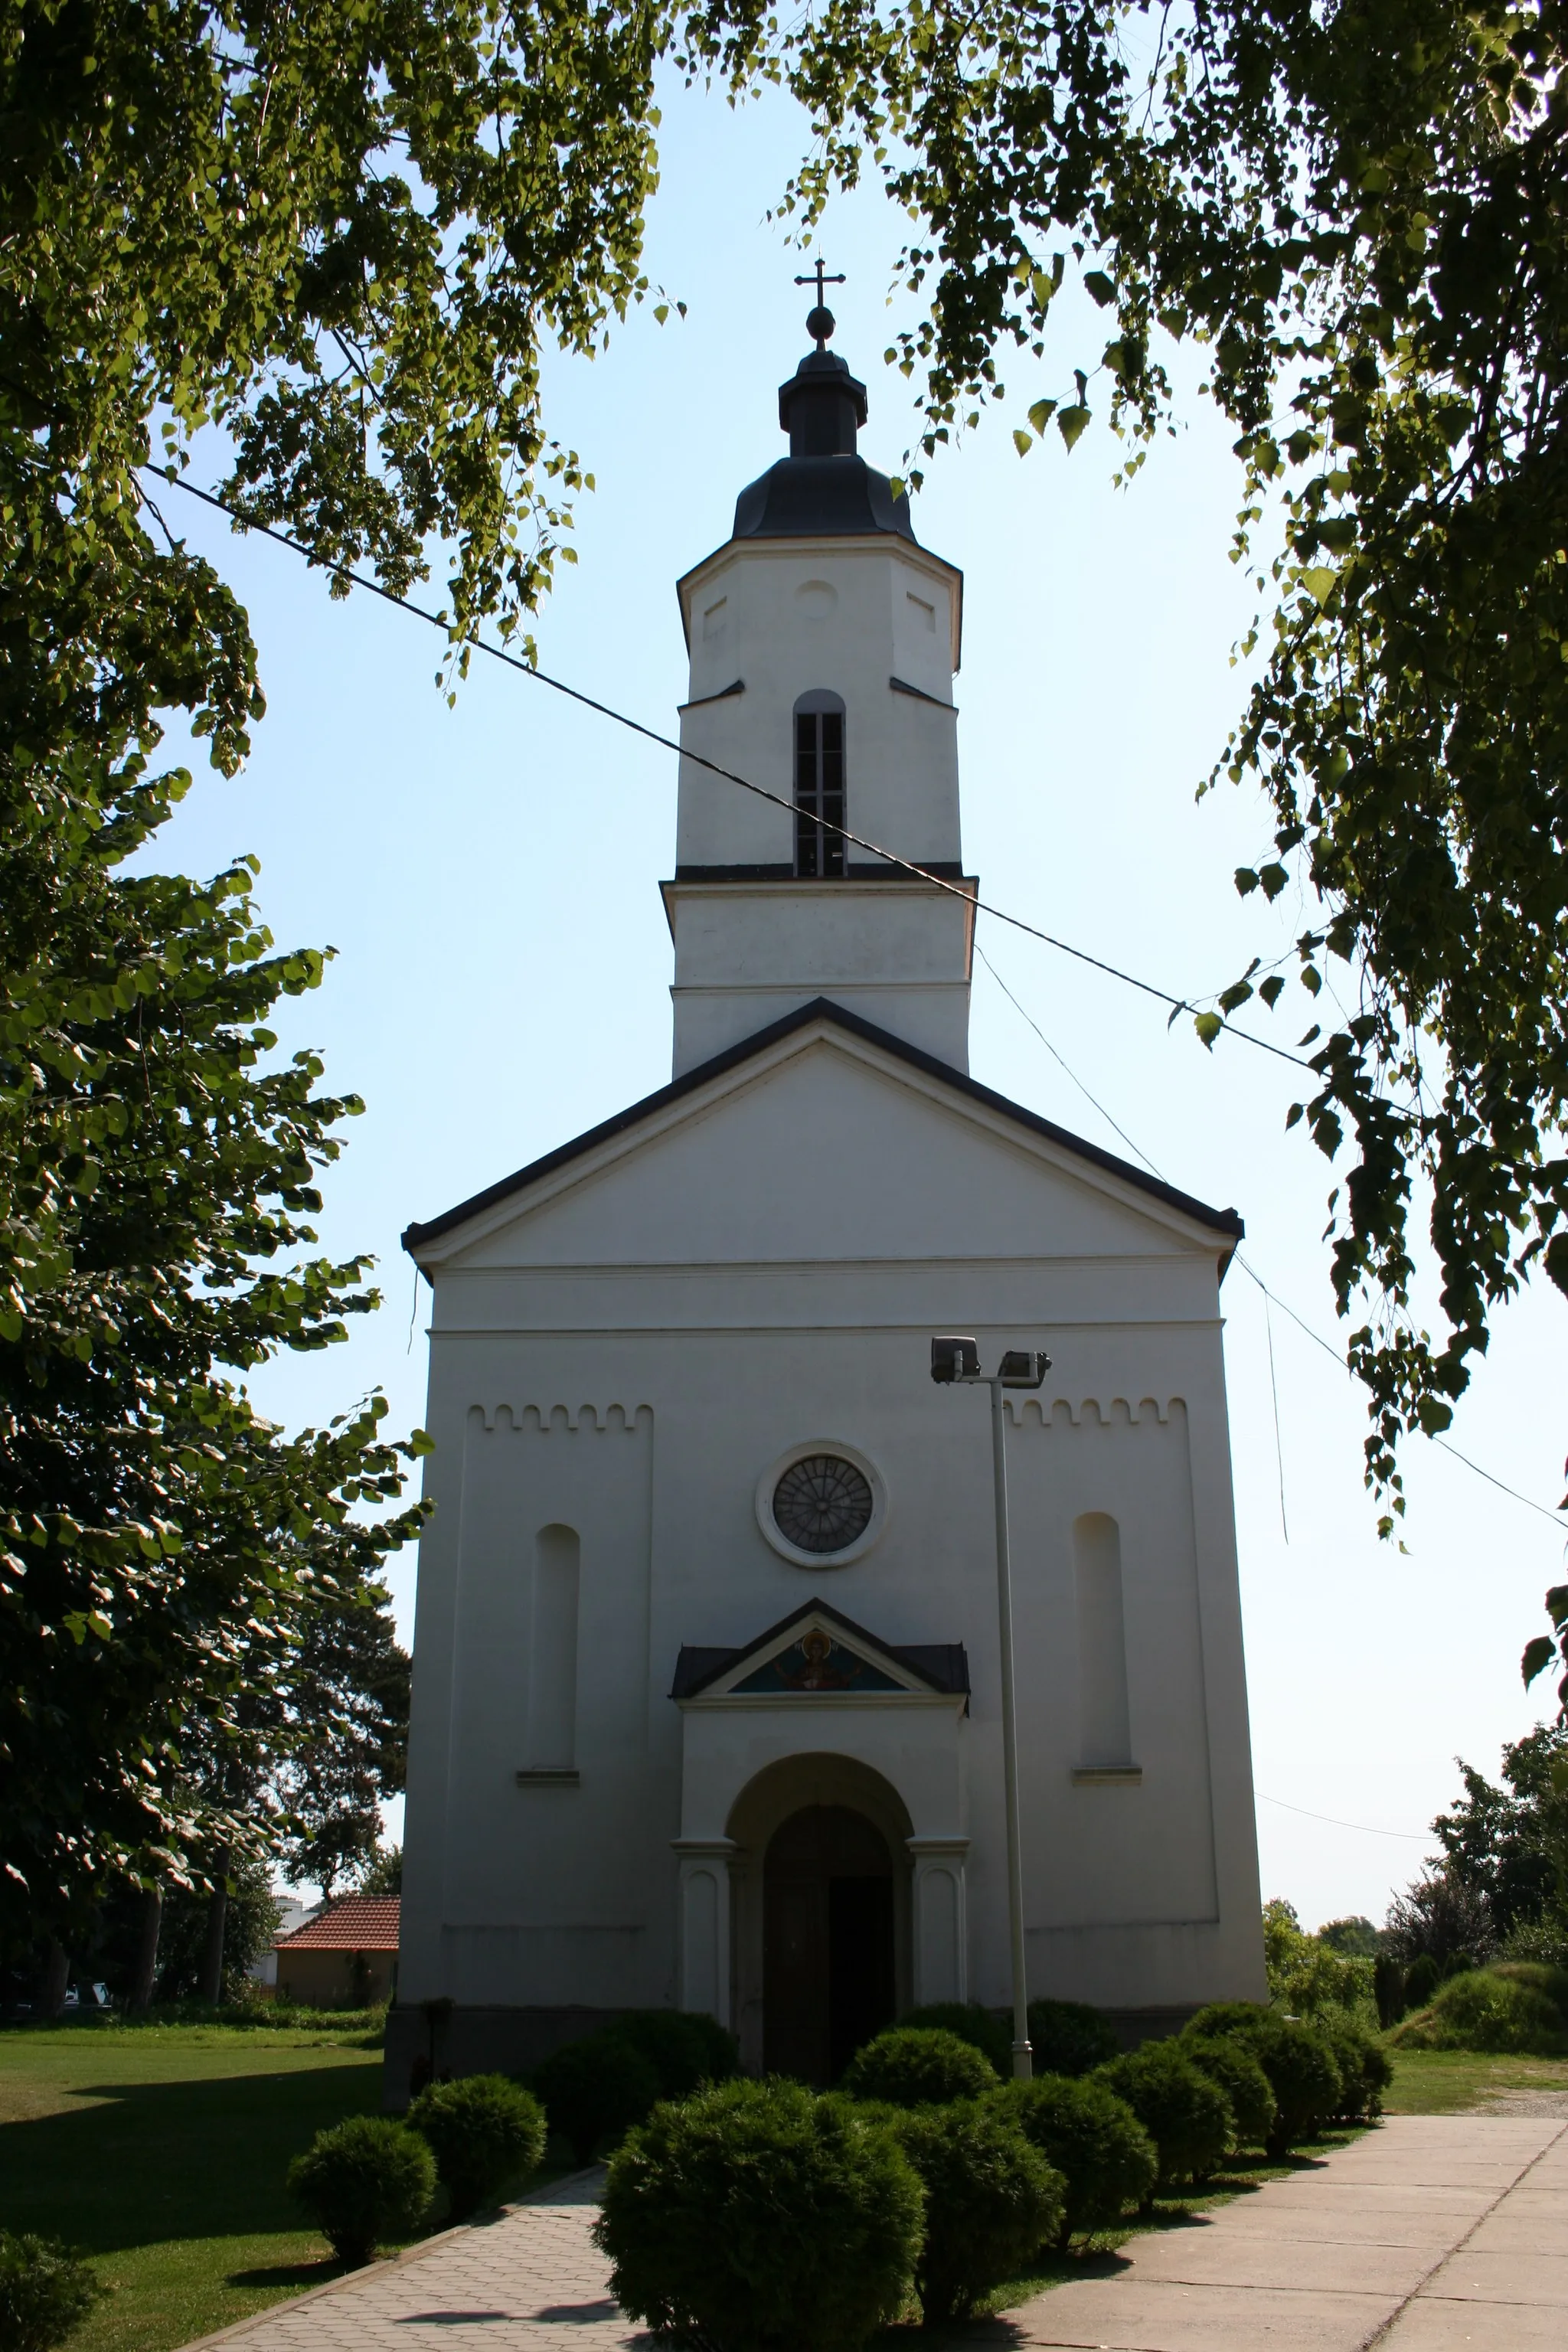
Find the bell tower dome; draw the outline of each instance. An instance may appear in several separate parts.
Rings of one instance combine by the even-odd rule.
[[[963,574],[916,541],[906,497],[857,451],[868,411],[866,388],[826,346],[836,323],[819,298],[806,322],[816,345],[778,393],[778,415],[790,451],[739,495],[731,537],[678,583],[690,667],[689,698],[681,709],[681,749],[758,783],[786,804],[760,799],[683,756],[679,772],[676,870],[662,890],[675,946],[674,1073],[678,1076],[817,996],[826,996],[961,1070],[965,1069],[975,882],[963,876],[953,679],[960,659]],[[964,891],[939,888],[844,839],[843,827]]]

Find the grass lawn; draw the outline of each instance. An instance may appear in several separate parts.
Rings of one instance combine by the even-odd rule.
[[[1394,2081],[1384,2101],[1390,2115],[1451,2114],[1482,2105],[1496,2094],[1517,2091],[1568,2091],[1568,2059],[1524,2056],[1494,2056],[1464,2052],[1397,2050],[1389,2052],[1394,2066]]]
[[[380,2106],[381,2052],[363,2032],[193,2025],[86,2025],[0,2031],[0,2223],[62,2239],[91,2255],[112,2293],[72,2342],[71,2352],[166,2352],[335,2273],[326,2242],[301,2223],[283,2188],[287,2164],[324,2126]]]

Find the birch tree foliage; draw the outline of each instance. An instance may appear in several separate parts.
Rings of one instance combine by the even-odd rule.
[[[815,224],[831,190],[879,173],[914,222],[900,273],[920,310],[889,355],[921,383],[925,458],[1005,393],[1018,406],[1017,445],[1076,444],[1096,416],[1125,438],[1124,478],[1174,415],[1166,354],[1194,346],[1207,394],[1234,428],[1243,479],[1236,559],[1253,565],[1261,594],[1244,708],[1209,781],[1259,786],[1268,824],[1237,889],[1298,909],[1288,952],[1277,940],[1196,1024],[1212,1045],[1221,1013],[1277,1008],[1311,1070],[1292,1113],[1333,1162],[1331,1279],[1372,1412],[1366,1460],[1390,1529],[1404,1505],[1395,1449],[1405,1433],[1443,1431],[1487,1341],[1490,1313],[1535,1265],[1568,1290],[1568,1031],[1564,954],[1568,942],[1568,438],[1564,7],[1490,0],[830,0],[793,32],[718,0],[690,37],[697,67],[742,84],[761,74],[785,82],[810,109],[817,141],[790,194],[798,221]],[[1052,319],[1061,288],[1078,281],[1104,312],[1105,334],[1075,351]],[[1423,1329],[1412,1299],[1424,1271],[1436,1272],[1443,1327]],[[1284,536],[1278,562],[1255,562],[1249,544],[1266,513]]]
[[[650,71],[660,20],[640,9],[474,0],[0,0],[0,1931],[67,1935],[106,1872],[179,1875],[194,1850],[244,1852],[258,1818],[221,1790],[247,1785],[245,1690],[259,1670],[288,1677],[312,1594],[349,1604],[418,1518],[395,1506],[412,1446],[389,1444],[379,1399],[292,1440],[257,1415],[241,1376],[280,1348],[325,1348],[375,1302],[363,1257],[333,1264],[315,1252],[319,1184],[357,1098],[326,1091],[313,1054],[279,1062],[271,1010],[320,983],[320,950],[276,951],[256,909],[247,862],[204,884],[132,867],[192,780],[161,747],[172,714],[187,719],[221,775],[237,768],[265,705],[246,613],[218,569],[188,548],[167,475],[217,449],[225,496],[248,518],[284,527],[320,564],[360,564],[402,593],[442,549],[454,665],[480,620],[510,635],[548,587],[583,470],[540,416],[541,343],[587,349],[637,295],[642,206],[654,180]],[[212,1742],[233,1746],[235,1772],[211,1769]]]

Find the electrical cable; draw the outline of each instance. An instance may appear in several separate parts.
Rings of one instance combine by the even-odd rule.
[[[1189,999],[1178,997],[984,900],[967,889],[824,817],[824,828],[898,869],[1168,1006],[1172,1016],[1195,1009]],[[702,769],[795,815],[795,802],[695,752],[620,710],[478,636],[468,641],[472,648]],[[175,488],[226,516],[245,530],[257,532],[301,555],[309,563],[329,572],[450,635],[442,616],[401,596],[349,566],[314,554],[290,535],[248,518],[219,497],[181,478],[149,469],[162,484]],[[1317,1075],[1314,1064],[1216,1015],[1223,1031],[1267,1054]]]
[[[975,951],[1011,1003],[1074,1084],[1119,1137],[1162,1181],[1169,1181],[1144,1150],[1131,1138],[1078,1076],[1004,980],[977,941]],[[1292,1307],[1271,1289],[1238,1248],[1234,1261],[1257,1286],[1268,1305],[1279,1307],[1318,1348],[1327,1354],[1349,1378],[1354,1378],[1352,1368],[1342,1352],[1313,1328]],[[1432,1436],[1431,1442],[1500,1492],[1547,1520],[1561,1533],[1567,1533],[1562,1517],[1497,1477],[1440,1434]],[[1280,1493],[1282,1525],[1284,1521],[1283,1470],[1280,1463]],[[1277,1391],[1274,1403],[1278,1451],[1279,1431]],[[1268,1332],[1271,1382],[1273,1379],[1272,1328]]]
[[[1432,1832],[1406,1832],[1347,1822],[1335,1817],[1326,1816],[1271,1797],[1259,1790],[1255,1790],[1255,1794],[1260,1801],[1307,1818],[1343,1829],[1385,1837],[1425,1843]]]
[[[1432,1830],[1377,1830],[1370,1821],[1340,1821],[1337,1813],[1310,1813],[1304,1804],[1287,1804],[1283,1797],[1265,1797],[1259,1787],[1252,1792],[1262,1804],[1277,1804],[1283,1813],[1300,1813],[1303,1821],[1327,1821],[1330,1830],[1360,1830],[1363,1837],[1408,1837],[1414,1844],[1423,1847],[1432,1834]]]
[[[829,820],[820,819],[826,829],[901,871],[1168,1006],[1172,1015],[1193,1009],[1190,1000],[1177,997],[978,898],[973,893]],[[469,641],[474,649],[662,748],[794,815],[794,802],[680,745],[679,741],[478,636]],[[444,619],[344,564],[315,555],[294,537],[248,517],[225,500],[180,477],[151,469],[161,483],[179,488],[248,531],[255,531],[450,636]],[[1131,1150],[1157,1175],[1160,1171],[1079,1079],[977,947],[1006,995],[1075,1084]],[[1439,1435],[1433,1441],[1479,1476],[1561,1528],[1562,1519],[1475,1463]],[[1261,1051],[1315,1074],[1314,1064],[1220,1018],[1220,1029]],[[1350,1373],[1345,1359],[1270,1290],[1237,1251],[1237,1263],[1264,1293]]]

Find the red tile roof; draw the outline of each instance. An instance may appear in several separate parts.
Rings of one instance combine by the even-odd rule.
[[[279,1951],[304,1950],[396,1951],[399,1941],[400,1897],[348,1896],[328,1906],[318,1916],[278,1941]]]

